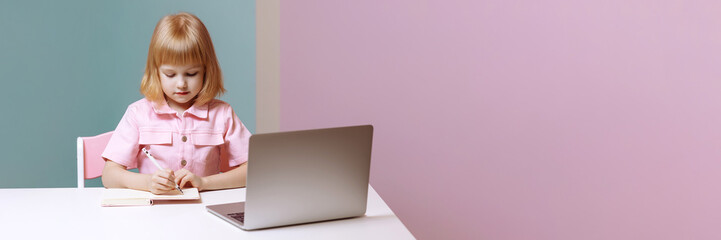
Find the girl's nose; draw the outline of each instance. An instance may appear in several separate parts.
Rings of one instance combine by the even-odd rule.
[[[179,89],[183,89],[187,87],[187,80],[183,78],[182,78],[177,82],[177,86]]]

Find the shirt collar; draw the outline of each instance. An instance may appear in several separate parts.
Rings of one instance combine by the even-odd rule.
[[[207,118],[208,114],[208,103],[199,106],[196,104],[193,105],[184,112],[190,114],[202,119]],[[152,102],[152,108],[156,114],[176,114],[177,112],[170,107],[165,99],[160,102]]]
[[[207,118],[208,114],[208,103],[201,105],[200,106],[196,104],[192,105],[190,108],[185,111],[186,113],[191,114],[199,118],[203,119]]]

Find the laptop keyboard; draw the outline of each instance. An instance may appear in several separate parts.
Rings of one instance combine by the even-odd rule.
[[[244,212],[239,212],[237,213],[229,213],[228,216],[233,218],[243,223],[244,223]]]

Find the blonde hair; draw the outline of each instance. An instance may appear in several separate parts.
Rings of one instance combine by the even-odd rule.
[[[156,26],[150,42],[145,72],[141,82],[140,92],[150,101],[158,103],[164,101],[164,94],[162,90],[158,68],[164,64],[175,65],[198,64],[203,65],[204,77],[203,87],[196,97],[194,104],[202,105],[221,95],[226,91],[223,86],[222,75],[210,36],[205,26],[195,15],[184,12],[163,17]]]

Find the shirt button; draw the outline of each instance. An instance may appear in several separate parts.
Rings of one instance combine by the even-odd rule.
[[[187,141],[187,137],[186,136],[182,136],[181,140],[183,141],[181,142],[186,142]]]
[[[183,159],[181,162],[182,167],[183,166],[186,166],[187,162],[187,161]]]

